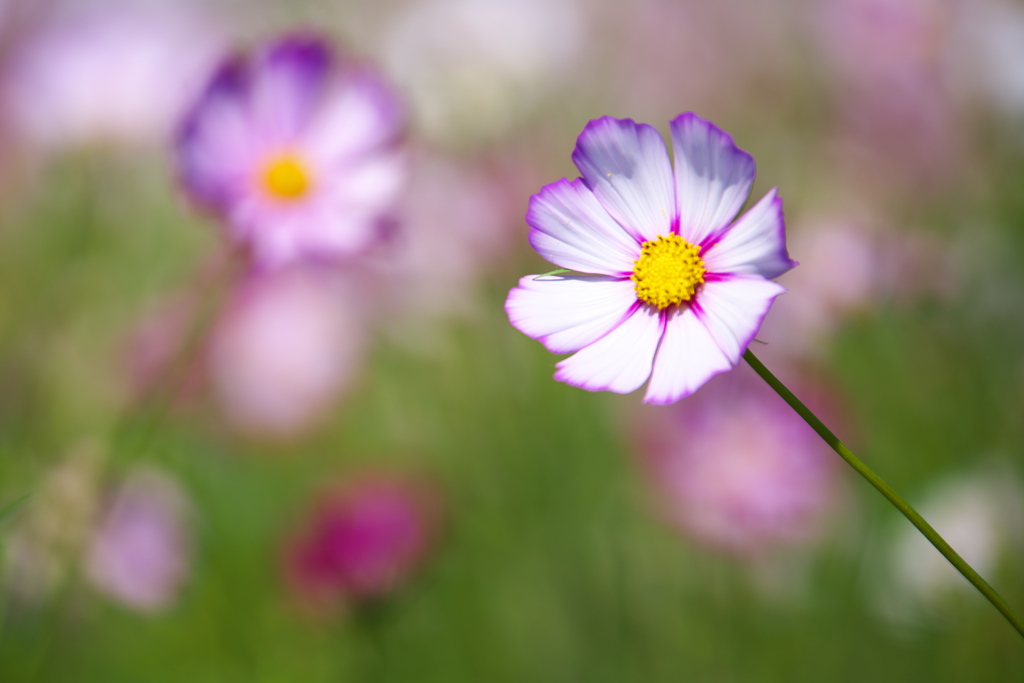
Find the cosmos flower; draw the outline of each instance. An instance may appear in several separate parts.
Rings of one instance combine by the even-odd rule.
[[[365,250],[380,237],[388,225],[393,204],[405,176],[405,161],[401,143],[405,117],[395,94],[371,68],[334,55],[326,43],[313,37],[289,37],[272,44],[247,60],[237,55],[223,63],[185,118],[178,137],[176,165],[187,194],[225,221],[231,239],[247,247],[258,267],[271,268],[298,261],[334,261]]]
[[[650,125],[606,117],[590,122],[579,137],[573,158],[583,178],[553,182],[531,198],[528,214],[531,244],[542,257],[575,274],[523,277],[507,298],[506,309],[512,325],[556,353],[575,353],[557,364],[556,379],[584,389],[630,393],[650,379],[644,402],[665,405],[691,394],[712,376],[732,368],[753,339],[773,300],[785,289],[771,280],[794,266],[787,253],[781,200],[774,189],[735,221],[756,175],[753,157],[735,146],[731,136],[694,114],[686,112],[670,123],[676,162],[673,170],[662,136]]]
[[[741,557],[760,559],[775,548],[797,546],[819,538],[840,498],[833,459],[828,447],[802,419],[749,368],[739,368],[734,373],[714,379],[697,397],[647,417],[641,431],[641,463],[655,497],[657,510],[666,521],[697,543]]]
[[[291,587],[301,598],[314,607],[326,608],[344,600],[362,600],[381,597],[391,592],[407,579],[421,563],[434,540],[437,512],[435,497],[419,481],[390,474],[377,473],[358,476],[326,493],[286,549],[285,567]]]

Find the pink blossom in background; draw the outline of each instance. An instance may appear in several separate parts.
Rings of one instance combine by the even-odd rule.
[[[315,269],[290,268],[249,278],[233,295],[211,335],[207,358],[209,382],[221,414],[232,428],[252,436],[288,439],[301,436],[325,418],[357,373],[365,342],[364,324],[353,302],[352,295],[332,273]]]
[[[584,55],[587,35],[582,8],[576,0],[421,0],[409,4],[382,38],[383,59],[400,84],[410,93],[421,134],[447,142],[474,141],[497,137],[537,108],[544,98],[557,96]]]
[[[3,71],[2,98],[12,125],[33,143],[49,149],[101,143],[162,145],[169,140],[174,123],[226,47],[226,27],[203,3],[181,0],[170,2],[55,2],[33,8],[13,45]]]
[[[778,299],[758,334],[759,339],[767,344],[758,354],[774,364],[802,365],[826,358],[835,334],[852,318],[870,310],[876,313],[885,306],[904,305],[926,296],[948,297],[959,290],[963,269],[956,251],[945,241],[916,229],[896,226],[869,216],[834,215],[805,219],[795,227],[790,238],[791,252],[802,266],[780,277],[780,283],[787,287],[787,295]]]
[[[361,475],[342,483],[322,496],[297,530],[285,550],[285,570],[290,586],[303,601],[315,608],[329,608],[341,603],[382,597],[392,592],[409,579],[420,566],[435,540],[439,512],[436,494],[420,480],[379,473]]]
[[[402,215],[403,228],[388,244],[369,255],[360,263],[374,283],[373,312],[383,312],[383,322],[392,328],[399,340],[409,337],[408,328],[446,315],[471,313],[480,294],[478,280],[494,269],[508,255],[513,239],[520,235],[522,198],[534,183],[534,173],[526,166],[488,160],[470,160],[447,157],[422,150],[413,169]],[[423,340],[416,336],[417,345]]]
[[[247,249],[259,268],[275,268],[302,261],[334,262],[362,252],[381,238],[392,223],[395,202],[405,179],[404,112],[396,94],[372,67],[335,53],[324,40],[310,36],[290,36],[271,43],[249,56],[235,55],[222,64],[185,117],[177,138],[176,165],[183,188],[192,199],[221,218],[231,240]]]
[[[949,83],[948,60],[954,4],[948,0],[821,0],[817,39],[832,69],[837,115],[836,147],[842,164],[868,186],[884,193],[897,189],[924,189],[947,186],[963,172],[965,148],[959,109]]]
[[[611,89],[612,102],[628,102],[631,110],[654,116],[677,110],[680,104],[697,111],[720,111],[728,107],[743,108],[752,88],[764,89],[766,83],[784,86],[794,43],[796,13],[790,0],[751,3],[746,0],[637,0],[627,3],[608,3],[602,19],[607,23],[605,40],[615,48],[603,51],[610,57],[606,66],[590,70],[591,87],[603,94]],[[777,94],[771,98],[759,98],[759,113],[775,104]],[[681,78],[681,65],[685,65],[686,76]]]
[[[740,556],[758,556],[779,547],[804,544],[819,538],[839,497],[832,452],[792,409],[744,365],[730,374],[715,378],[702,392],[640,423],[641,461],[659,511],[667,521],[698,543]]]
[[[155,612],[168,608],[176,598],[188,573],[191,550],[187,524],[190,508],[187,498],[177,483],[168,475],[153,468],[139,468],[128,475],[117,492],[97,527],[86,556],[86,576],[99,591],[130,608],[144,612]]]

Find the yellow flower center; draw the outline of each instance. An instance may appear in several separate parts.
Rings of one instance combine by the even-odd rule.
[[[634,268],[631,279],[635,284],[635,292],[639,299],[660,309],[690,300],[694,294],[697,286],[704,282],[705,266],[699,255],[699,247],[689,243],[677,235],[668,235],[643,243],[640,258],[634,262]]]
[[[301,198],[308,192],[311,182],[308,170],[302,160],[293,155],[285,154],[271,159],[264,167],[262,178],[264,189],[273,197],[282,200],[293,200]]]

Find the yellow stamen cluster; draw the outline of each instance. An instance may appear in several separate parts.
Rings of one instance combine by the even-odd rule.
[[[274,198],[282,200],[293,200],[301,198],[308,192],[311,182],[310,176],[306,166],[301,159],[291,155],[283,155],[271,159],[264,167],[262,178],[264,189]]]
[[[640,258],[634,262],[634,268],[631,279],[635,284],[635,292],[639,299],[660,309],[690,300],[693,296],[698,285],[704,282],[705,266],[699,254],[699,247],[689,243],[677,235],[668,235],[643,243]]]

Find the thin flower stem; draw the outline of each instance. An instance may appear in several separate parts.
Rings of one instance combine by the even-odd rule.
[[[934,529],[916,510],[842,443],[826,425],[809,409],[747,349],[744,354],[745,360],[817,433],[830,447],[895,506],[962,575],[1005,617],[1020,635],[1024,637],[1024,623],[986,580],[977,573]]]

